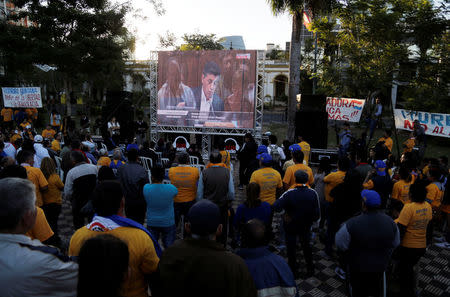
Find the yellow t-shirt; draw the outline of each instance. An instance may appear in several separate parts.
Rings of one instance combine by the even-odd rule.
[[[1,111],[1,115],[3,118],[3,120],[4,122],[8,122],[12,121],[13,111],[11,108],[3,108]]]
[[[426,188],[427,191],[426,200],[429,204],[430,203],[433,208],[438,208],[440,207],[443,193],[440,190],[436,184],[432,183],[430,183]]]
[[[24,166],[27,172],[28,179],[35,185],[36,197],[36,206],[37,206],[41,207],[43,204],[43,200],[42,195],[40,189],[44,187],[48,186],[48,182],[40,169],[38,168],[33,167],[29,166]]]
[[[260,200],[267,202],[272,205],[275,203],[276,197],[276,192],[277,188],[282,188],[282,181],[281,176],[279,172],[270,167],[267,167],[260,169],[253,172],[250,179],[250,183],[254,182],[260,185]]]
[[[168,174],[170,181],[178,190],[178,194],[174,198],[174,202],[187,202],[192,201],[196,198],[197,190],[197,185],[199,178],[199,171],[197,168],[189,166],[178,166],[176,167],[171,167]]]
[[[310,145],[305,141],[303,141],[297,144],[301,147],[301,149],[304,154],[304,160],[306,164],[307,165],[308,165],[310,153]]]
[[[20,134],[15,134],[11,136],[10,141],[12,143],[14,143],[17,139],[21,139],[22,138]]]
[[[325,187],[325,192],[324,190],[326,201],[331,202],[333,202],[334,198],[330,195],[331,190],[339,184],[343,182],[346,174],[346,172],[338,170],[338,171],[328,174],[324,179]]]
[[[432,218],[432,213],[431,206],[427,203],[419,203],[413,202],[411,203],[405,204],[399,216],[395,221],[406,227],[406,232],[402,241],[401,245],[408,248],[426,248],[426,231],[428,223]]]
[[[101,156],[103,157],[100,157],[97,163],[97,166],[104,166],[109,167],[110,163],[111,163],[111,159],[110,158],[106,156]]]
[[[48,191],[44,192],[43,195],[43,204],[55,203],[60,204],[62,203],[62,197],[61,192],[64,188],[64,185],[60,178],[58,174],[53,174],[49,177],[48,182]]]
[[[206,168],[209,168],[213,166],[218,166],[222,167],[227,168],[227,165],[223,163],[213,163],[209,162],[206,166]]]
[[[61,147],[60,142],[56,139],[54,139],[51,144],[51,149],[58,153],[61,151]]]
[[[404,147],[404,151],[402,152],[411,152],[413,149],[415,145],[415,138],[410,138],[408,139],[403,143]]]
[[[410,187],[413,182],[412,179],[409,183],[404,180],[400,180],[393,185],[393,188],[391,196],[392,198],[400,201],[404,204],[410,203],[409,192]]]
[[[56,131],[52,129],[48,130],[49,129],[44,129],[42,132],[42,137],[50,139],[55,137],[54,136],[56,133]]]
[[[43,211],[40,207],[36,207],[37,210],[36,221],[32,229],[31,229],[25,234],[28,236],[32,239],[37,239],[42,242],[43,242],[49,239],[54,233],[49,225],[45,215]]]
[[[222,157],[222,164],[223,162],[226,166],[226,168],[230,169],[231,156],[230,155],[227,151],[220,151],[220,153]]]
[[[31,126],[31,122],[30,124],[27,120],[26,122],[19,123],[21,124],[19,126],[23,129],[24,129],[28,126]]]
[[[131,227],[119,227],[113,230],[103,232],[93,231],[86,228],[88,227],[82,227],[75,232],[71,239],[69,249],[69,256],[78,256],[81,248],[85,240],[103,234],[110,234],[122,240],[128,245],[129,255],[129,273],[123,284],[121,295],[126,297],[130,296],[137,297],[147,297],[147,283],[145,279],[145,275],[153,273],[157,268],[159,262],[159,258],[156,254],[153,242],[147,234],[141,230]]]
[[[310,167],[306,165],[302,164],[295,164],[295,165],[288,167],[286,171],[284,176],[283,181],[286,184],[290,187],[294,184],[296,183],[294,174],[297,170],[301,170],[305,171],[308,175],[309,177],[307,185],[308,184],[309,185],[313,184],[314,180],[314,176],[312,171]]]
[[[392,151],[393,143],[393,141],[391,137],[386,137],[388,138],[382,137],[377,141],[379,142],[384,141],[386,146],[389,150],[390,151]]]

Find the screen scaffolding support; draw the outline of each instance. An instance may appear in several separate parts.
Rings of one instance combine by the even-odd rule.
[[[150,110],[150,139],[156,143],[160,133],[177,133],[200,134],[202,135],[202,154],[205,159],[208,159],[211,151],[211,135],[218,135],[242,137],[247,133],[251,133],[257,141],[261,141],[262,136],[263,110],[264,105],[263,96],[265,73],[265,54],[259,54],[265,51],[257,51],[257,57],[261,55],[262,59],[257,58],[256,65],[256,71],[255,104],[254,129],[242,128],[210,128],[194,127],[172,126],[166,126],[158,125],[157,116],[158,88],[158,52],[153,50],[150,54],[150,60],[149,64],[150,70],[150,94],[149,98]]]

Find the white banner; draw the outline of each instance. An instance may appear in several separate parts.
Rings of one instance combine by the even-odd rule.
[[[8,88],[4,87],[6,88],[2,88],[4,107],[21,108],[42,108],[41,92],[40,87],[34,87],[12,88]]]
[[[365,102],[363,99],[345,98],[327,97],[326,108],[328,115],[328,119],[335,120],[347,121],[352,122],[359,122]]]
[[[446,114],[434,113],[418,111],[413,111],[401,109],[394,109],[395,119],[395,124],[397,129],[412,131],[413,129],[413,122],[417,119],[424,128],[427,135],[437,136],[450,138],[450,114]]]

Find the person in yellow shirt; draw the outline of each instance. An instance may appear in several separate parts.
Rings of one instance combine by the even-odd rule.
[[[410,198],[409,191],[410,187],[413,182],[413,179],[409,171],[405,166],[400,166],[399,172],[400,180],[396,182],[393,186],[391,197],[393,200],[391,201],[392,215],[396,219],[405,204],[410,203]]]
[[[384,142],[386,146],[389,150],[391,153],[392,151],[393,145],[393,141],[391,137],[392,133],[393,132],[389,129],[386,129],[384,132],[384,136],[379,139],[378,142],[380,142],[384,141]]]
[[[110,163],[111,165],[111,160],[108,155],[108,151],[106,149],[102,148],[99,152],[100,158],[98,159],[97,166],[100,167],[104,166],[109,167]]]
[[[398,266],[399,272],[398,274],[400,279],[401,296],[415,296],[414,267],[425,253],[427,242],[427,227],[432,217],[432,210],[430,205],[425,202],[426,194],[426,181],[419,180],[410,186],[410,193],[411,203],[405,204],[396,222],[400,232],[401,240],[401,244],[396,252],[399,262]]]
[[[338,161],[338,170],[334,172],[332,172],[326,176],[324,177],[325,189],[325,197],[326,201],[330,203],[334,200],[332,196],[330,194],[331,190],[339,184],[343,183],[347,171],[349,170],[350,166],[350,161],[349,159],[344,157],[345,158],[340,158]]]
[[[56,133],[56,131],[52,129],[53,128],[49,125],[47,125],[46,129],[43,130],[41,135],[42,135],[43,138],[52,139],[53,139]]]
[[[13,110],[10,108],[4,107],[1,111],[1,113],[0,113],[3,119],[3,127],[6,128],[12,128],[13,122]]]
[[[310,150],[311,152],[310,144],[303,140],[302,136],[298,136],[298,141],[299,141],[298,145],[302,148],[301,149],[304,154],[304,161],[305,165],[307,165],[309,164]]]
[[[19,124],[21,125],[19,125],[22,130],[29,129],[31,128],[31,124],[28,120],[28,119],[25,118],[22,123]]]
[[[198,169],[189,165],[189,155],[184,152],[178,156],[178,161],[179,165],[176,167],[171,167],[168,172],[170,183],[177,188],[178,192],[174,199],[175,225],[178,226],[179,221],[182,216],[186,217],[189,210],[191,206],[195,203],[195,199],[197,195],[197,187],[200,176]]]
[[[283,187],[281,176],[278,171],[272,168],[272,158],[269,154],[265,153],[258,156],[260,163],[260,169],[253,172],[250,179],[250,183],[257,183],[260,187],[260,200],[267,202],[272,206],[281,194]]]
[[[45,177],[40,169],[32,167],[34,164],[34,154],[31,152],[25,150],[21,150],[17,156],[17,160],[19,164],[25,168],[27,172],[28,178],[35,185],[36,197],[36,206],[42,207],[43,203],[42,193],[46,192],[48,189],[48,183]]]
[[[10,138],[10,143],[15,143],[18,139],[22,139],[22,137],[20,133],[19,134],[19,129],[17,126],[13,133],[11,137]]]
[[[61,141],[60,143],[61,138],[61,134],[59,133],[58,132],[55,136],[54,140],[51,143],[51,149],[55,151],[58,155],[60,153],[61,149]]]
[[[58,218],[60,214],[62,205],[62,190],[64,189],[64,185],[59,176],[56,172],[56,166],[54,161],[50,157],[46,157],[42,159],[40,168],[48,182],[48,191],[43,193],[43,205],[42,207],[44,211],[48,221],[53,231],[58,235]]]
[[[295,165],[288,167],[283,178],[283,181],[284,189],[287,190],[295,184],[295,173],[297,170],[301,170],[305,171],[308,175],[308,180],[307,185],[312,185],[314,181],[314,176],[312,171],[310,167],[304,164],[303,163],[304,154],[301,150],[297,150],[292,153],[292,154]]]
[[[403,149],[404,147],[403,153],[411,152],[412,151],[414,147],[416,142],[415,143],[415,138],[413,132],[412,133],[411,131],[410,136],[404,143],[403,141]]]
[[[124,204],[123,193],[120,184],[115,181],[103,181],[95,190],[92,202],[96,214],[90,223],[76,231],[70,240],[69,251],[69,256],[78,256],[81,248],[86,240],[104,234],[108,234],[117,237],[123,241],[128,245],[129,257],[129,272],[122,284],[121,296],[128,297],[147,297],[148,284],[145,278],[156,271],[158,266],[161,251],[158,243],[152,240],[152,235],[140,224],[124,217]]]

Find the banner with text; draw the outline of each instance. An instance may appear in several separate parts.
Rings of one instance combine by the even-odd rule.
[[[10,88],[4,87],[6,88],[2,88],[4,107],[21,108],[42,108],[41,92],[40,87],[32,87],[14,88]]]
[[[395,124],[397,129],[412,131],[413,129],[413,124],[414,120],[418,120],[424,128],[427,135],[437,136],[450,138],[450,114],[446,114],[434,113],[418,111],[413,111],[401,109],[394,109],[395,119]]]
[[[362,99],[346,98],[327,97],[326,108],[328,115],[328,119],[335,120],[347,121],[352,122],[359,122],[364,106],[365,100]]]

